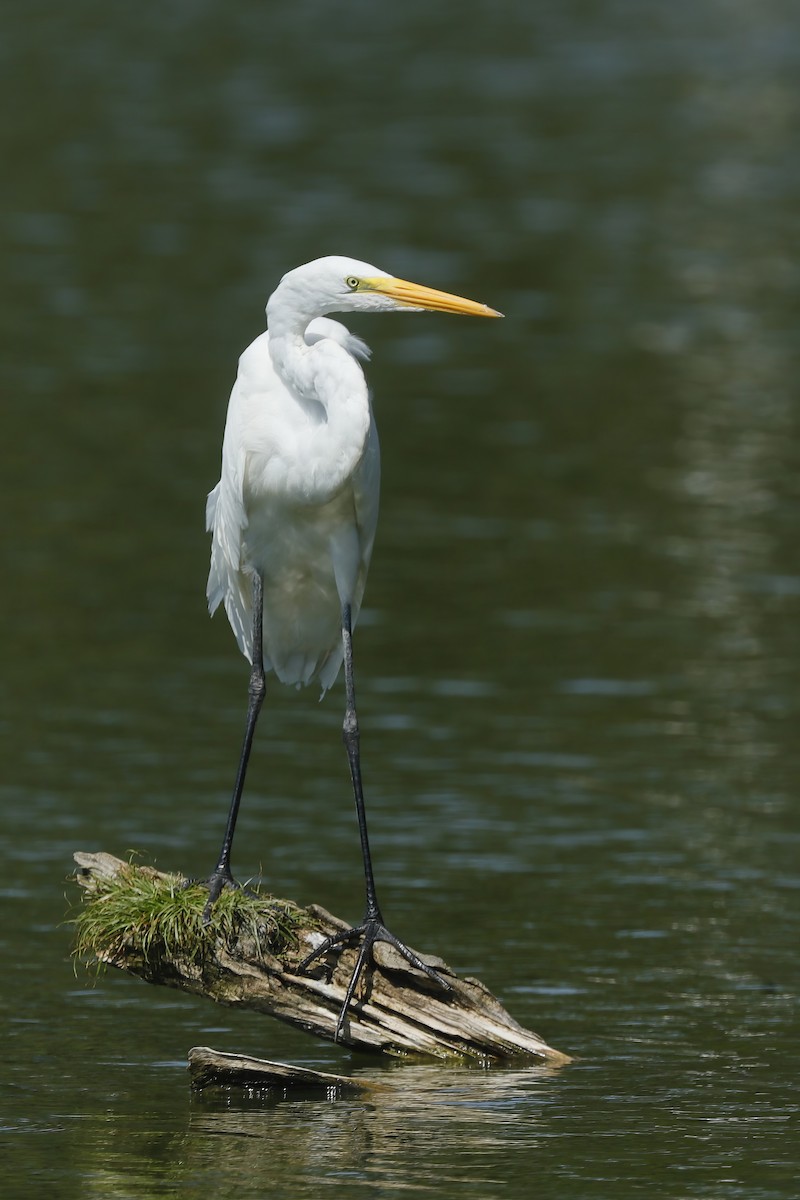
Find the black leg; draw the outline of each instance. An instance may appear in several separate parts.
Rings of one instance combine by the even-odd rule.
[[[365,914],[361,925],[328,938],[299,964],[298,971],[303,971],[315,960],[325,955],[331,948],[361,940],[357,961],[349,982],[333,1039],[339,1040],[348,1009],[375,942],[380,940],[390,942],[410,964],[428,975],[446,990],[451,990],[447,982],[386,928],[377,900],[368,835],[360,763],[360,740],[355,699],[353,660],[351,611],[349,603],[342,607],[342,629],[346,698],[345,713],[343,725],[343,739],[349,763],[361,843],[366,892]]]
[[[245,732],[224,836],[217,864],[206,882],[209,889],[209,898],[203,913],[203,923],[209,924],[214,903],[225,887],[236,885],[230,869],[231,849],[256,725],[265,694],[265,675],[263,665],[263,583],[259,573],[253,575],[253,648],[252,665],[248,693],[248,705]]]
[[[358,822],[365,879],[366,897],[365,921],[383,922],[377,901],[368,835],[360,762],[360,738],[355,699],[351,618],[350,605],[344,605],[342,612],[342,629],[346,698],[342,735],[348,759]]]

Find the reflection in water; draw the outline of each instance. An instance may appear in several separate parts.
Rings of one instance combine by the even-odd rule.
[[[248,1108],[237,1096],[226,1109],[204,1097],[195,1101],[185,1149],[189,1170],[212,1169],[230,1186],[244,1179],[268,1189],[276,1178],[301,1178],[310,1190],[326,1181],[369,1182],[377,1186],[437,1193],[441,1187],[461,1185],[477,1191],[498,1182],[487,1171],[486,1155],[496,1146],[534,1148],[538,1135],[537,1106],[547,1100],[540,1087],[558,1073],[552,1068],[470,1070],[404,1065],[396,1070],[359,1072],[359,1077],[376,1081],[376,1094],[366,1101],[324,1104],[293,1101],[263,1106],[263,1101]]]

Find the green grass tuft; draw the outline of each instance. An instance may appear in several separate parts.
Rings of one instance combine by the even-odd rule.
[[[182,877],[160,875],[147,868],[128,863],[113,879],[94,878],[84,895],[82,907],[72,922],[76,930],[74,953],[78,958],[110,961],[138,952],[149,965],[177,956],[199,962],[211,945],[221,937],[230,947],[238,943],[247,956],[262,957],[267,954],[278,956],[298,943],[297,930],[309,926],[309,915],[291,902],[239,889],[226,889],[214,904],[210,925],[203,926],[202,917],[209,893],[201,884],[186,887]]]

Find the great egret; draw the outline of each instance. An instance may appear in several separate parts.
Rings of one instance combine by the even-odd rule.
[[[208,922],[214,902],[226,886],[235,886],[230,864],[232,843],[256,724],[265,691],[265,674],[272,670],[281,682],[301,686],[318,679],[323,693],[333,684],[344,661],[346,700],[343,731],[358,819],[366,887],[366,907],[363,923],[341,935],[327,939],[300,964],[301,971],[335,945],[362,941],[336,1029],[337,1037],[374,941],[387,940],[413,965],[446,986],[443,980],[387,929],[376,897],[363,798],[353,671],[352,634],[361,604],[376,527],[379,492],[379,448],[368,388],[359,361],[371,354],[366,344],[325,313],[349,311],[385,312],[431,310],[490,317],[503,315],[484,305],[399,279],[366,263],[334,255],[312,261],[285,274],[266,305],[267,328],[242,354],[227,413],[220,480],[208,497],[206,522],[213,539],[207,593],[210,613],[223,603],[240,649],[252,665],[244,739],[220,855],[207,884],[210,894],[203,918]]]

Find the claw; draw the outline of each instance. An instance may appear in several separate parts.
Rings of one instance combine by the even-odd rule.
[[[361,939],[358,957],[347,987],[344,1000],[334,1033],[334,1042],[338,1042],[342,1033],[347,1012],[375,942],[384,941],[392,945],[411,966],[423,972],[434,981],[445,991],[452,991],[451,985],[435,970],[427,964],[413,951],[388,930],[380,919],[368,918],[360,925],[328,937],[299,963],[297,973],[303,973],[311,963],[327,954],[333,947],[349,945]]]
[[[211,875],[203,879],[188,878],[182,885],[183,890],[195,886],[201,886],[208,889],[209,895],[202,916],[202,925],[207,926],[211,923],[213,907],[219,897],[225,889],[243,889],[243,885],[239,884],[233,877],[229,870],[215,870]]]

